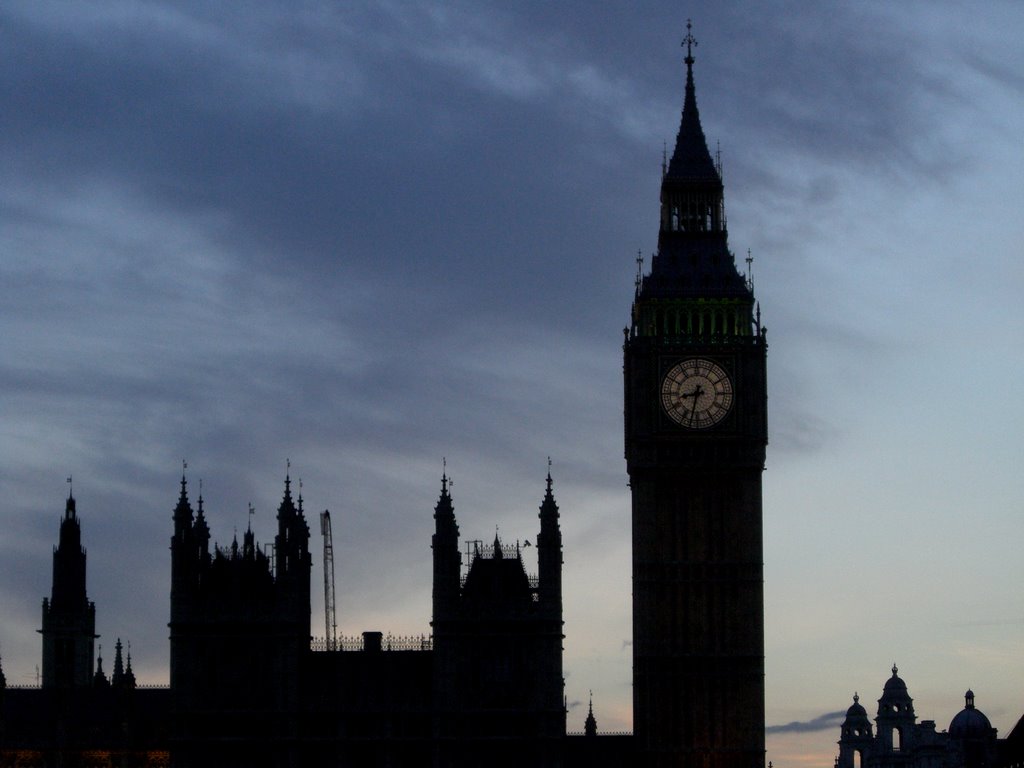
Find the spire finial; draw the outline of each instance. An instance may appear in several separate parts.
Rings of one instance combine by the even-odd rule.
[[[854,704],[859,703],[859,696],[858,692],[855,691],[853,698]]]
[[[897,676],[898,670],[897,666],[894,661],[894,663],[891,670],[894,677]]]
[[[73,476],[69,475],[66,481],[69,486],[69,499],[73,498],[73,490],[72,477]]]
[[[553,484],[551,472],[552,468],[552,461],[550,456],[548,456],[547,461],[548,469],[547,473],[546,482],[547,492],[550,494],[552,490],[552,486]]]
[[[442,494],[447,493],[449,482],[447,475],[446,468],[446,457],[442,457]]]
[[[685,61],[689,67],[694,61],[692,54],[692,48],[697,46],[697,41],[692,34],[692,20],[688,18],[686,26],[687,33],[681,44],[686,46],[687,54]]]
[[[253,505],[250,501],[248,504],[248,530],[251,531],[252,529],[252,521],[254,516],[255,510]]]
[[[584,727],[584,732],[586,736],[593,737],[597,735],[597,726],[596,719],[593,712],[593,696],[592,689],[589,693],[589,697],[588,714],[585,720]]]

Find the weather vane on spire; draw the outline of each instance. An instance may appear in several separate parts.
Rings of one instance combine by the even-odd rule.
[[[687,29],[687,33],[681,44],[686,46],[687,52],[686,63],[693,63],[692,48],[697,46],[698,42],[692,35],[692,20],[688,18],[686,27]]]

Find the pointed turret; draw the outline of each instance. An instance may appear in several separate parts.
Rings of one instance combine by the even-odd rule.
[[[93,686],[97,688],[106,688],[110,687],[110,683],[103,669],[102,647],[100,647],[98,656],[97,657],[96,669],[93,678]]]
[[[585,720],[584,731],[585,736],[590,737],[595,737],[597,734],[597,726],[596,719],[593,712],[592,692],[591,690],[588,710],[588,714]]]
[[[121,687],[124,681],[124,674],[123,651],[121,639],[117,638],[115,645],[115,656],[113,670],[111,678],[111,685],[116,688]]]
[[[683,42],[687,48],[687,55],[684,60],[687,68],[684,101],[679,129],[672,157],[666,170],[665,178],[671,180],[682,180],[704,182],[721,188],[721,178],[709,152],[701,124],[697,106],[693,72],[694,57],[692,48],[697,44],[692,35],[692,24],[687,22],[687,35]]]
[[[243,541],[242,556],[247,560],[255,560],[256,556],[256,548],[254,536],[251,526],[251,514],[250,516],[250,522],[243,536]]]
[[[183,470],[180,485],[180,489],[179,498],[174,510],[173,514],[175,538],[184,542],[192,530],[193,524],[193,511],[189,502],[187,492],[187,480]]]
[[[283,498],[277,512],[278,533],[275,539],[276,571],[278,579],[286,578],[301,581],[304,577],[308,593],[309,569],[312,565],[308,547],[309,543],[309,529],[301,509],[295,505],[292,497],[290,474],[286,474]]]
[[[126,665],[124,673],[124,682],[123,684],[125,688],[134,689],[137,684],[136,679],[132,667],[132,660],[131,658],[130,643],[127,655]]]
[[[200,479],[200,491],[197,500],[197,508],[193,528],[193,534],[196,551],[200,562],[205,565],[209,565],[210,559],[209,545],[210,537],[210,532],[208,524],[205,517],[204,502],[202,492],[202,482]]]
[[[52,594],[50,604],[53,610],[80,610],[87,604],[86,589],[86,553],[81,544],[81,528],[76,512],[76,503],[74,497],[69,495],[59,532],[59,545],[54,549]]]
[[[110,683],[113,688],[122,690],[134,688],[136,684],[135,677],[131,668],[131,658],[129,650],[127,657],[127,666],[124,661],[122,642],[118,637],[115,647],[115,654],[114,665]]]
[[[308,645],[310,631],[311,613],[310,582],[312,560],[309,548],[310,531],[300,505],[296,505],[292,498],[289,461],[285,479],[283,497],[277,511],[278,532],[275,538],[275,577],[280,616],[289,626],[288,632],[296,650],[304,643]]]
[[[560,618],[562,606],[561,574],[563,562],[562,541],[559,523],[559,510],[553,495],[553,483],[551,473],[551,462],[549,458],[545,495],[539,508],[540,530],[537,538],[539,590],[539,601],[545,610],[556,611]]]
[[[86,552],[81,543],[81,530],[74,497],[69,493],[60,527],[59,542],[53,553],[53,579],[50,599],[43,599],[42,621],[43,661],[42,683],[44,687],[86,687],[91,684],[95,633],[95,605],[88,600],[86,589]]]
[[[193,511],[189,501],[185,471],[187,464],[183,461],[183,473],[181,477],[179,496],[172,515],[174,528],[171,544],[171,623],[185,619],[199,583],[201,570],[209,561],[208,553],[204,559],[201,549],[207,546],[210,532],[205,529],[205,538],[200,542],[196,535],[204,533],[195,529]]]
[[[459,532],[449,488],[449,480],[445,470],[442,474],[440,496],[434,510],[435,532],[432,537],[433,577],[432,606],[433,619],[432,624],[436,627],[436,622],[449,615],[457,603],[460,587],[460,574],[461,558],[459,550]]]

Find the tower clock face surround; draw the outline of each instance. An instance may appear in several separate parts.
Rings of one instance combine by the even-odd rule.
[[[687,429],[706,429],[720,422],[729,413],[734,399],[733,384],[725,370],[715,362],[704,358],[687,358],[675,364],[662,379],[661,400],[664,411],[674,422]]]

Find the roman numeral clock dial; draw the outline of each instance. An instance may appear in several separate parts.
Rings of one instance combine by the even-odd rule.
[[[733,401],[733,385],[727,373],[715,362],[702,358],[691,358],[683,360],[672,367],[664,377],[661,389],[661,398],[663,409],[670,418],[682,427],[690,429],[706,429],[720,422],[730,411]]]

